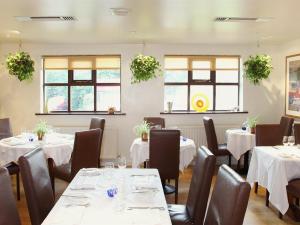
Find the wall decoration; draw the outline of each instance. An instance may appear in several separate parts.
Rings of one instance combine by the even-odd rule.
[[[209,106],[209,102],[208,98],[205,94],[201,93],[197,93],[192,97],[191,101],[191,105],[194,110],[198,112],[206,112],[208,110]]]
[[[285,105],[285,109],[286,115],[297,117],[300,117],[300,54],[296,55],[288,56],[286,58],[286,89],[285,98],[286,96]]]

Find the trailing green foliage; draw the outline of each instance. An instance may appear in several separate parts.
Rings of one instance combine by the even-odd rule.
[[[247,123],[248,127],[253,128],[255,128],[257,124],[258,120],[258,119],[257,115],[256,117],[248,117],[247,119]]]
[[[40,120],[37,124],[34,130],[35,133],[40,134],[44,134],[48,132],[49,128],[49,127],[46,121]]]
[[[144,133],[149,133],[150,129],[150,124],[145,121],[144,120],[141,124],[134,127],[134,131],[137,137],[142,137],[140,136]]]
[[[272,60],[270,56],[262,54],[263,55],[250,56],[248,60],[244,62],[244,66],[246,78],[252,83],[255,85],[258,85],[262,79],[267,79],[269,76],[273,68],[271,64],[271,60]]]
[[[31,58],[29,54],[25,52],[18,52],[14,54],[9,54],[9,55],[6,60],[6,65],[10,75],[16,76],[20,81],[27,80],[31,80],[33,75],[34,70],[35,72],[34,66],[34,62]]]
[[[147,56],[140,54],[139,53],[132,61],[131,66],[130,64],[130,69],[132,73],[132,79],[131,83],[139,83],[142,81],[146,81],[153,78],[157,77],[157,76],[162,74],[161,67],[160,63],[152,56]]]

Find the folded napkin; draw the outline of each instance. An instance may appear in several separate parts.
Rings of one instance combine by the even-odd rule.
[[[79,175],[82,176],[100,176],[101,174],[100,170],[97,168],[84,168],[80,170]]]
[[[23,145],[27,143],[26,140],[14,138],[15,137],[10,137],[12,138],[3,139],[2,142],[8,145],[12,146]]]
[[[134,190],[156,190],[158,189],[157,185],[154,181],[154,177],[149,176],[145,177],[144,176],[142,177],[134,177],[133,184],[132,182]]]

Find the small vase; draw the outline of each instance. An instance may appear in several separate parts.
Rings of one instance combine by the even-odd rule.
[[[255,127],[251,127],[251,131],[250,129],[251,133],[251,134],[255,134]]]
[[[37,133],[38,139],[40,141],[42,141],[44,136],[44,133]]]
[[[141,140],[147,142],[148,140],[148,133],[142,133],[141,139],[143,139]]]
[[[166,112],[171,113],[172,111],[173,102],[167,102],[167,105],[168,111]]]

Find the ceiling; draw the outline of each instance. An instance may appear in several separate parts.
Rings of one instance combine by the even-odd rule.
[[[0,0],[0,42],[11,42],[20,39],[25,42],[52,43],[139,43],[143,42],[150,43],[234,43],[240,44],[261,42],[268,43],[281,43],[300,38],[300,29],[295,28],[300,19],[300,0],[295,0],[166,0]],[[77,21],[20,22],[16,20],[14,16],[76,16]],[[214,17],[254,17],[273,18],[267,22],[214,22]],[[127,7],[130,11],[127,16],[112,16],[110,8]],[[20,31],[20,34],[16,34],[15,30]]]

